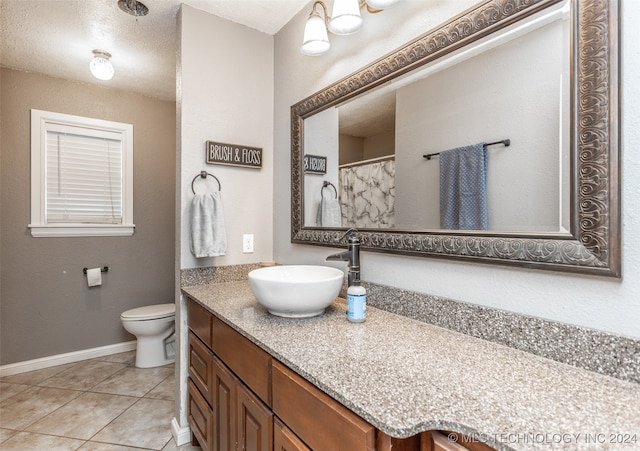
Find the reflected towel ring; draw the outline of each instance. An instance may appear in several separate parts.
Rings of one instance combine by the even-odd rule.
[[[327,181],[323,181],[323,184],[321,190],[321,198],[323,199],[323,189],[329,186],[333,187],[335,193],[335,197],[337,200],[338,196],[336,186],[331,183],[332,182]]]
[[[220,182],[218,178],[212,174],[207,172],[208,171],[201,171],[199,174],[194,177],[191,183],[191,186],[193,194],[195,195],[194,183],[198,177],[200,177],[205,180],[207,176],[211,176],[212,177],[217,181],[219,189],[220,192],[221,190],[221,186]]]

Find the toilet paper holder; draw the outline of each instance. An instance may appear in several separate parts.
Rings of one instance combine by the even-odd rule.
[[[109,271],[109,267],[107,266],[103,266],[105,267],[101,268],[101,272],[104,273]],[[83,268],[83,274],[85,274],[86,276],[88,268],[84,267],[86,268]]]

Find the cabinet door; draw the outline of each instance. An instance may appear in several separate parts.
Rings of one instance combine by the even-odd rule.
[[[237,390],[237,402],[236,406],[237,410],[237,422],[236,427],[238,444],[237,451],[271,451],[273,443],[273,414],[249,389],[238,383]]]
[[[308,447],[289,429],[278,419],[274,416],[274,451],[311,451],[311,448]]]
[[[213,425],[213,449],[216,451],[234,451],[236,448],[235,425],[235,410],[237,386],[239,383],[237,380],[220,360],[214,357],[213,362],[214,371],[212,387]]]

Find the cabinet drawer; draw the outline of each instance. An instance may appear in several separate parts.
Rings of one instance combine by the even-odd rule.
[[[207,346],[211,347],[212,340],[211,335],[211,323],[213,315],[211,313],[191,299],[188,298],[187,310],[189,327]]]
[[[272,362],[272,375],[273,381],[272,392],[274,413],[301,439],[311,448],[319,450],[325,449],[350,451],[355,450],[375,450],[375,428],[342,405],[324,393],[277,361]]]
[[[270,406],[270,393],[271,381],[270,370],[271,356],[266,352],[216,317],[212,317],[212,349],[239,378],[260,397],[263,402]]]
[[[211,449],[212,429],[213,422],[212,421],[213,417],[211,409],[196,387],[190,379],[188,382],[188,404],[189,408],[188,421],[192,432],[203,450],[207,450]]]
[[[211,390],[214,374],[214,359],[213,354],[200,340],[192,331],[189,331],[189,364],[188,373],[193,382],[208,403],[212,405],[212,395]]]

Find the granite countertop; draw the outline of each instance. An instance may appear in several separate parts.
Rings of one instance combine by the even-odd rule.
[[[183,291],[232,327],[323,391],[387,434],[401,439],[428,430],[448,430],[470,435],[499,449],[614,449],[631,450],[640,448],[640,385],[605,376],[370,307],[364,323],[350,323],[346,318],[346,305],[343,299],[336,300],[321,317],[301,319],[280,318],[269,314],[255,299],[247,281],[183,287]]]

